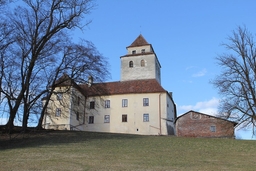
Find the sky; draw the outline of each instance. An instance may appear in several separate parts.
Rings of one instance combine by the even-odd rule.
[[[228,51],[220,44],[228,43],[227,37],[239,26],[244,26],[255,35],[256,31],[256,1],[252,0],[185,0],[178,1],[172,0],[96,0],[97,7],[84,19],[93,21],[85,28],[83,32],[75,32],[74,39],[80,37],[93,42],[101,54],[108,59],[111,76],[107,81],[120,81],[120,57],[127,53],[126,47],[130,45],[140,34],[152,45],[161,65],[161,83],[164,89],[173,93],[173,98],[177,106],[177,112],[178,116],[192,110],[213,115],[217,113],[217,109],[220,97],[216,89],[210,82],[221,72],[221,68],[217,64],[216,57]],[[251,134],[245,131],[240,130],[236,134],[238,138],[245,139],[252,139]]]

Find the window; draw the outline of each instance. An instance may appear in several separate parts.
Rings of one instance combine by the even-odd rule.
[[[136,50],[134,50],[133,49],[132,54],[136,54]]]
[[[145,65],[145,61],[143,60],[141,60],[141,67],[144,67]]]
[[[104,118],[104,123],[110,123],[110,115],[105,115]]]
[[[143,106],[149,106],[149,98],[143,98]]]
[[[210,126],[210,131],[212,132],[216,132],[216,126]]]
[[[85,124],[85,112],[83,115],[83,124]]]
[[[63,96],[63,94],[61,93],[57,93],[56,96],[57,96],[57,100],[62,100]]]
[[[55,115],[56,117],[60,117],[61,115],[61,109],[59,108],[56,109],[56,114]]]
[[[122,99],[122,107],[128,107],[128,99]]]
[[[76,112],[76,118],[79,122],[79,112]]]
[[[149,122],[149,114],[143,114],[143,122]]]
[[[110,100],[105,100],[105,108],[110,108]]]
[[[127,122],[127,115],[125,114],[126,115],[122,115],[122,122]]]
[[[130,61],[129,63],[129,67],[132,68],[133,66],[133,61]]]
[[[94,116],[89,116],[89,124],[93,124],[94,122]]]
[[[95,109],[95,103],[96,102],[92,101],[90,103],[90,109]]]
[[[142,48],[141,53],[145,53],[145,49],[143,49]]]
[[[77,105],[80,105],[81,98],[79,96],[77,99]]]

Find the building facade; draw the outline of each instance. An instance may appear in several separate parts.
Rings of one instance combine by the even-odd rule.
[[[176,135],[182,137],[216,137],[220,138],[224,137],[229,138],[234,138],[234,127],[235,127],[237,123],[220,118],[213,116],[193,111],[190,111],[178,117],[175,122],[176,126]]]
[[[73,83],[58,86],[55,91],[48,106],[44,121],[44,127],[47,129],[59,129],[117,133],[137,134],[146,135],[174,135],[174,122],[176,118],[176,107],[172,97],[172,93],[165,90],[161,85],[161,66],[151,44],[146,41],[142,35],[139,35],[135,41],[131,45],[127,47],[127,54],[120,57],[121,63],[121,80],[116,82],[94,83],[78,85]]]

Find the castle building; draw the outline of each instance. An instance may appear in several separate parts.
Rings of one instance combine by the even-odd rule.
[[[139,35],[133,43],[127,47],[127,54],[120,57],[121,63],[121,80],[116,82],[93,83],[92,78],[89,79],[88,84],[84,84],[78,85],[71,81],[60,85],[55,89],[55,93],[51,96],[51,100],[48,106],[44,121],[44,128],[49,129],[58,129],[87,131],[134,134],[147,135],[173,135],[175,130],[174,126],[174,122],[177,116],[176,111],[176,107],[171,93],[165,90],[161,85],[161,66],[152,46],[146,41],[142,35]]]

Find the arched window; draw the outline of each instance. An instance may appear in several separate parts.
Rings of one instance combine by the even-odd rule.
[[[141,60],[141,67],[144,67],[145,65],[145,61],[143,60]]]
[[[133,67],[133,61],[130,61],[129,63],[129,67]]]

